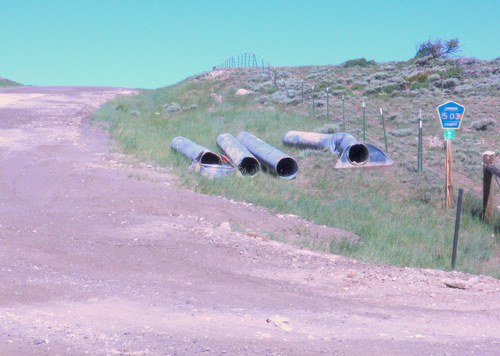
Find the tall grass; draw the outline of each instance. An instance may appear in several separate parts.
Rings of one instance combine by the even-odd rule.
[[[233,88],[227,88],[217,81],[190,79],[173,86],[152,91],[145,91],[133,97],[115,99],[102,107],[94,116],[94,120],[109,122],[110,133],[124,151],[148,161],[171,166],[181,179],[182,184],[207,194],[219,195],[268,207],[273,211],[296,214],[313,222],[352,231],[361,238],[359,243],[331,240],[323,249],[333,253],[339,253],[367,261],[379,263],[449,270],[455,213],[419,199],[421,193],[416,174],[399,168],[363,170],[332,170],[334,157],[329,152],[302,150],[283,146],[281,140],[284,133],[290,129],[310,131],[328,130],[330,123],[299,110],[284,111],[271,106],[258,107],[251,97],[235,97]],[[187,171],[189,163],[186,158],[168,149],[170,142],[175,136],[183,136],[216,151],[216,137],[225,131],[235,135],[243,130],[250,131],[272,145],[299,159],[300,172],[295,180],[287,181],[262,173],[251,179],[235,177],[215,181]],[[457,269],[467,272],[485,274],[500,277],[499,265],[492,259],[499,249],[500,241],[493,228],[469,212],[463,216],[457,263]],[[176,102],[183,108],[179,111],[168,112],[166,104]],[[214,91],[223,97],[222,103],[215,100]],[[307,242],[307,232],[299,232]],[[425,194],[437,194],[432,191]]]

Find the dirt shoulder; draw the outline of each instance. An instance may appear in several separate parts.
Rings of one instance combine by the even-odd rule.
[[[85,354],[159,355],[226,354],[232,355],[401,354],[497,354],[500,344],[500,281],[489,277],[439,271],[368,264],[340,256],[311,251],[269,240],[267,234],[272,233],[292,238],[298,228],[321,237],[357,238],[349,232],[315,225],[294,216],[273,214],[263,208],[212,196],[207,196],[173,188],[174,177],[166,170],[156,169],[110,151],[107,138],[100,129],[89,127],[88,116],[102,103],[117,95],[130,95],[131,90],[118,88],[19,87],[0,90],[0,355],[64,355]]]

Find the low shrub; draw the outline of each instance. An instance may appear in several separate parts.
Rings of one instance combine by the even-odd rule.
[[[464,84],[466,85],[460,85],[455,88],[455,93],[464,95],[462,94],[470,93],[474,92],[474,88],[473,86],[469,84]]]
[[[366,88],[366,84],[360,83],[356,83],[352,85],[351,90],[364,90]]]
[[[321,133],[330,134],[341,132],[341,124],[339,123],[329,123],[331,124],[326,124],[321,127],[317,128],[314,129],[313,132],[317,132]]]
[[[391,135],[397,137],[405,137],[413,135],[415,135],[415,130],[412,128],[403,128],[401,129],[400,129],[393,131],[390,132]]]
[[[278,90],[276,86],[272,86],[268,88],[265,92],[265,94],[270,95],[271,95],[277,92],[277,90]]]
[[[470,127],[474,130],[479,131],[491,131],[494,129],[495,125],[495,121],[492,119],[480,119],[482,120],[475,121],[472,123]]]
[[[269,96],[269,101],[273,102],[277,104],[288,105],[295,105],[301,102],[301,98],[291,98],[284,93],[282,92],[278,92],[278,91]]]
[[[428,81],[428,79],[431,74],[431,72],[419,72],[411,76],[405,78],[405,80],[409,81],[410,82],[424,83]]]
[[[369,60],[369,61],[364,58],[358,58],[360,59],[355,59],[349,60],[343,63],[342,66],[346,68],[354,67],[356,66],[363,67],[367,67],[375,65],[375,61],[373,60]]]
[[[382,86],[372,86],[367,88],[366,88],[363,93],[363,94],[368,95],[378,94],[378,93],[382,92]]]
[[[448,68],[443,74],[442,72],[443,76],[444,79],[455,78],[461,78],[464,72],[465,71],[461,68],[457,68],[453,67],[454,68]]]
[[[389,74],[385,72],[376,72],[370,76],[371,79],[382,80],[387,79],[389,76]]]
[[[396,85],[391,83],[387,83],[382,86],[382,89],[383,93],[388,94],[392,94],[396,89]]]
[[[412,84],[411,82],[410,89],[412,90],[416,90],[430,87],[428,82],[413,82]]]
[[[427,79],[429,83],[434,83],[441,80],[441,78],[439,74],[436,73],[434,74],[429,75]]]
[[[425,57],[418,58],[415,60],[415,64],[419,66],[426,66],[430,64],[433,58],[431,57],[433,56],[423,56]]]
[[[442,83],[442,87],[446,89],[452,89],[459,85],[459,80],[455,78],[451,78],[444,80]]]
[[[164,104],[164,106],[163,107],[166,112],[178,112],[182,110],[182,109],[181,105],[175,102],[171,102],[171,103]]]

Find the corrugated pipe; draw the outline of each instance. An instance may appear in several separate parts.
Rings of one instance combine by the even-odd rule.
[[[228,133],[224,133],[219,135],[217,139],[217,143],[219,147],[232,161],[242,174],[252,176],[258,173],[260,169],[260,165],[258,160],[253,156],[249,150],[238,141],[235,137]]]
[[[242,132],[237,136],[237,140],[251,152],[265,169],[278,176],[285,179],[291,179],[295,178],[298,172],[298,164],[295,159],[263,141],[257,137],[247,132]]]
[[[186,138],[178,136],[173,139],[170,144],[171,148],[182,153],[193,161],[198,161],[202,164],[209,164],[222,165],[222,160],[220,156],[207,148],[200,145]]]
[[[364,166],[384,166],[393,165],[393,161],[379,148],[372,144],[359,142],[353,135],[346,133],[327,134],[310,132],[294,131],[288,131],[283,138],[283,143],[286,144],[304,148],[323,149],[328,149],[334,153],[338,153],[340,157],[334,168],[350,168]]]

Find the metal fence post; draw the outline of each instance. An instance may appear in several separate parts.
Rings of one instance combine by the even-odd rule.
[[[382,122],[383,132],[385,144],[385,148],[386,152],[388,152],[387,141],[387,139],[385,127],[385,122],[384,117],[383,110],[384,109],[380,108],[381,118]]]
[[[342,98],[342,116],[343,128],[344,133],[346,128],[345,125],[345,108],[344,104],[345,96],[343,93]]]
[[[365,102],[362,102],[363,110],[363,141],[366,141],[365,133],[366,129],[366,125],[365,110]]]
[[[461,209],[462,201],[463,189],[459,189],[458,201],[457,208],[454,237],[452,253],[451,268],[455,270],[455,265],[457,250],[459,231],[460,223]]]
[[[419,117],[419,127],[418,146],[418,171],[421,172],[423,171],[423,144],[422,139],[423,141],[422,133],[423,129],[422,120],[422,111],[420,108]]]
[[[327,99],[326,103],[327,107],[327,120],[329,120],[329,88],[330,90],[329,86],[326,90],[327,94],[326,95]]]
[[[304,103],[304,82],[302,79],[301,83],[302,81],[302,104],[301,104],[303,107]]]
[[[315,87],[313,84],[312,89],[312,112],[314,115],[314,91]]]

